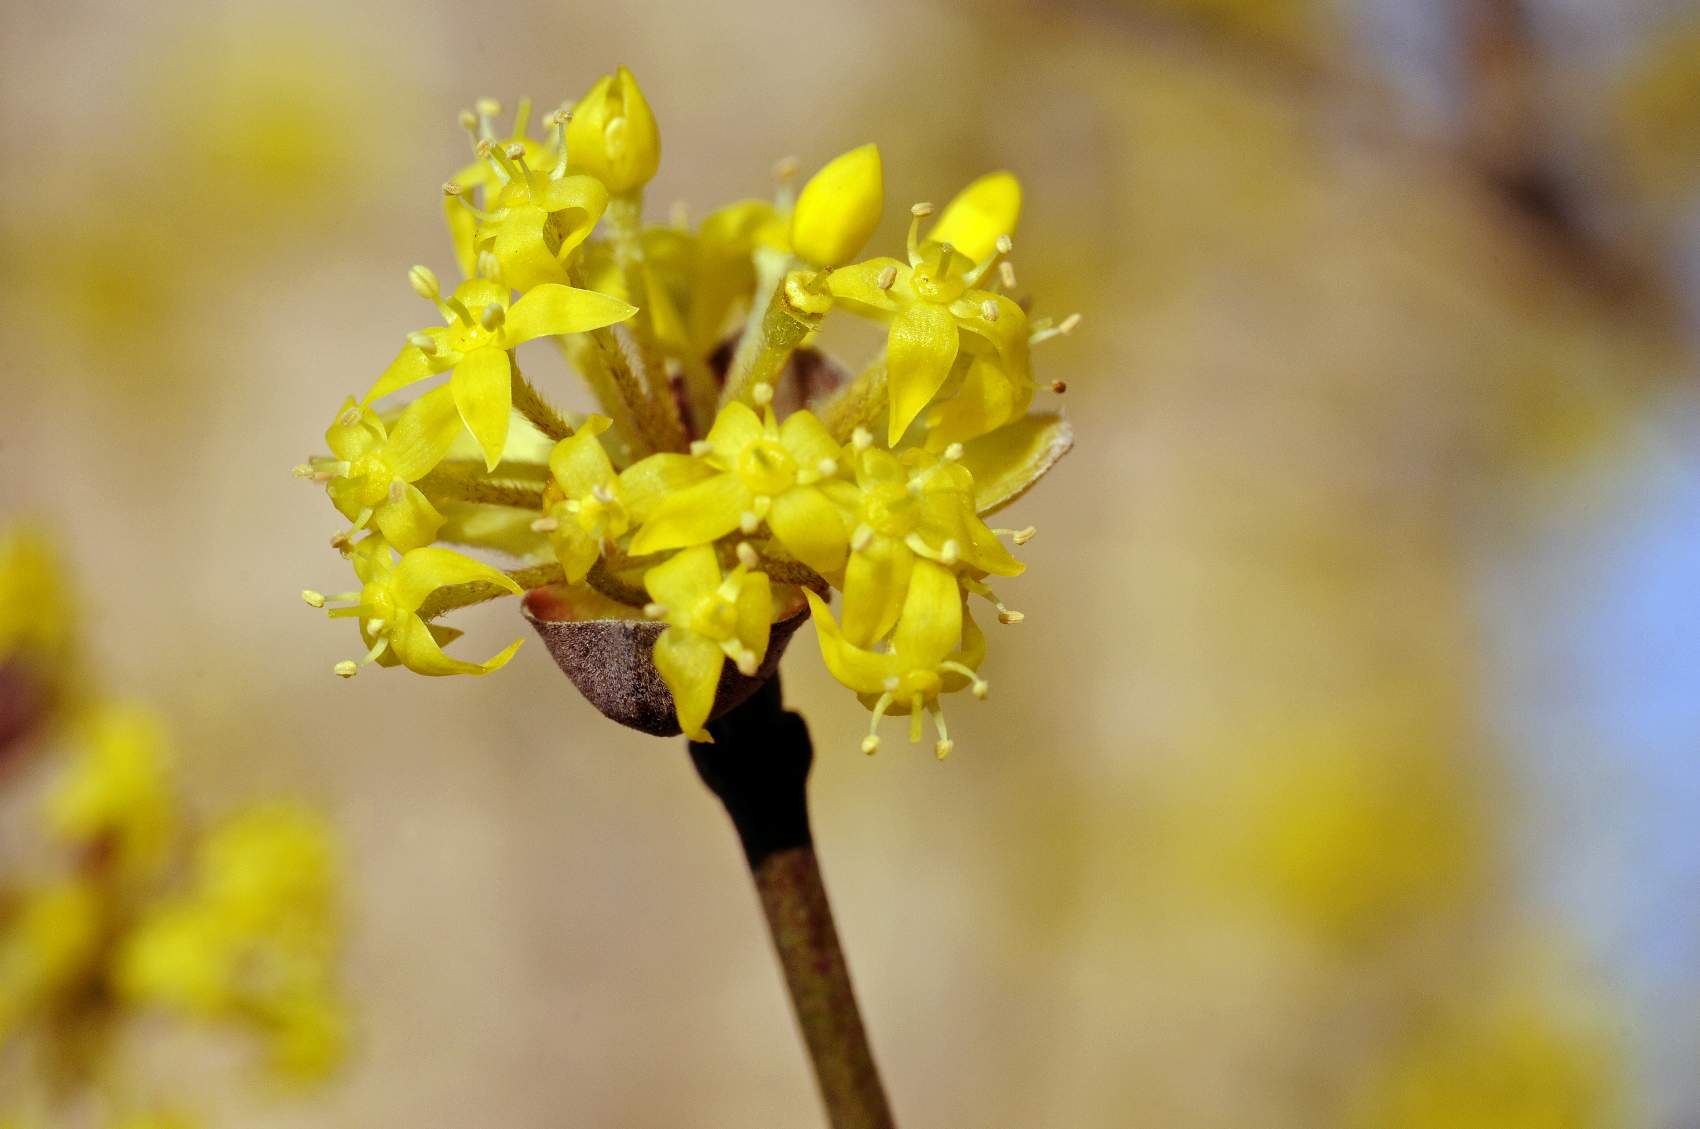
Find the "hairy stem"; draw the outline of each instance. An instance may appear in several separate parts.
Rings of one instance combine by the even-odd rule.
[[[438,588],[421,606],[417,614],[428,621],[452,611],[513,594],[509,590],[487,582],[477,581]],[[507,575],[526,590],[564,582],[564,572],[559,564],[551,563],[506,571]]]
[[[557,442],[572,435],[575,429],[568,419],[556,410],[523,375],[512,352],[509,353],[512,376],[512,400],[513,408],[547,438]]]
[[[708,726],[715,743],[688,744],[698,775],[725,805],[742,843],[832,1129],[893,1129],[893,1118],[867,1039],[813,845],[807,808],[806,785],[813,749],[802,717],[783,709],[778,676],[773,677],[755,695]]]
[[[866,427],[878,434],[880,430],[877,425],[886,413],[888,403],[887,370],[883,356],[842,388],[818,410],[823,423],[835,440],[841,443],[848,442],[857,427]]]

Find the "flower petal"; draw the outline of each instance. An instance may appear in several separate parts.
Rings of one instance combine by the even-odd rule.
[[[981,176],[967,186],[946,205],[939,219],[927,235],[928,241],[950,243],[954,248],[977,262],[992,253],[998,236],[1014,234],[1021,207],[1021,188],[1018,179],[1010,172],[998,171]]]
[[[396,422],[386,443],[385,460],[396,477],[407,482],[415,482],[435,468],[446,455],[459,433],[460,421],[451,388],[433,389],[408,405]]]
[[[430,545],[435,539],[445,519],[419,488],[410,484],[404,484],[399,500],[388,500],[376,507],[373,519],[385,540],[401,552]]]
[[[823,660],[829,671],[840,683],[860,693],[876,694],[883,691],[886,679],[896,674],[895,656],[875,653],[853,645],[845,639],[825,602],[811,590],[804,589],[809,604]]]
[[[903,605],[914,557],[912,552],[896,538],[875,536],[862,551],[852,554],[846,566],[844,583],[843,632],[848,640],[860,646],[869,646],[889,633],[895,625]]]
[[[954,573],[946,567],[924,559],[916,559],[905,600],[893,637],[894,649],[905,669],[933,669],[962,642],[962,596]]]
[[[828,288],[835,299],[856,312],[876,316],[894,316],[900,308],[893,291],[897,280],[907,280],[911,267],[894,258],[880,257],[843,267],[830,273],[827,279]],[[882,289],[879,285],[879,279],[887,269],[894,271],[894,286]]]
[[[658,504],[668,496],[715,475],[715,469],[703,461],[684,454],[661,453],[644,458],[619,474],[619,487],[629,513],[635,522],[646,521]]]
[[[820,490],[811,486],[797,486],[776,495],[766,518],[775,536],[796,558],[817,572],[826,573],[833,572],[843,565],[848,547],[848,532],[837,510]]]
[[[739,527],[742,515],[754,503],[750,492],[736,474],[722,473],[667,496],[657,505],[632,542],[631,551],[637,555],[711,542]]]
[[[949,375],[958,351],[959,335],[955,319],[945,307],[925,302],[916,302],[901,313],[892,324],[888,340],[887,366],[890,403],[889,443],[895,446],[911,423],[927,405]]]
[[[645,588],[653,600],[681,615],[687,615],[698,600],[714,591],[721,582],[722,574],[713,548],[705,545],[686,549],[647,571],[643,578]]]
[[[568,583],[574,584],[581,583],[602,552],[600,542],[576,523],[568,523],[561,526],[550,538],[557,560],[562,567]]]
[[[592,176],[569,175],[550,181],[539,203],[549,215],[552,233],[560,242],[555,254],[563,261],[587,238],[600,219],[607,206],[608,192],[605,186]]]
[[[512,411],[511,365],[506,352],[492,345],[467,353],[451,378],[450,387],[461,418],[484,454],[487,470],[493,470],[499,462],[506,444]]]
[[[706,438],[711,450],[713,463],[722,470],[732,470],[736,468],[738,457],[750,444],[764,437],[765,432],[761,418],[747,405],[734,401],[721,409]]]
[[[429,355],[416,345],[408,344],[403,346],[397,356],[380,376],[363,398],[362,403],[368,404],[400,389],[448,369],[454,363],[455,355],[441,351]],[[432,330],[428,329],[421,332],[435,336]]]
[[[661,633],[655,645],[653,659],[658,672],[672,693],[677,716],[682,730],[693,740],[704,740],[706,736],[703,728],[712,710],[725,657],[720,647],[708,639],[677,627],[669,627]]]
[[[413,549],[404,555],[390,579],[391,592],[397,606],[405,612],[415,612],[433,592],[445,586],[483,581],[519,596],[524,590],[501,570],[452,550],[434,546]]]
[[[461,675],[480,676],[501,668],[510,660],[524,640],[518,639],[484,663],[474,663],[449,657],[444,652],[427,624],[416,616],[407,615],[390,632],[390,649],[407,668],[421,674],[434,676]]]
[[[1054,411],[1030,415],[966,444],[960,464],[972,474],[974,482],[975,508],[982,515],[992,512],[1015,500],[1053,467],[1072,446],[1073,434],[1067,419]]]
[[[773,611],[771,580],[765,573],[748,573],[741,580],[736,604],[738,625],[737,633],[738,641],[754,652],[758,663],[765,658],[771,630]]]
[[[800,467],[818,472],[820,465],[825,461],[840,462],[843,453],[841,446],[836,442],[819,418],[807,410],[798,410],[789,415],[780,426],[779,441]]]
[[[611,423],[607,417],[594,414],[586,418],[574,434],[556,444],[549,457],[549,465],[554,479],[569,498],[578,498],[590,493],[593,487],[607,483],[615,477],[611,462],[597,437],[608,429]]]
[[[636,308],[621,300],[593,290],[580,289],[556,283],[548,283],[531,288],[509,311],[503,337],[510,346],[542,336],[585,332],[625,320],[636,312]]]

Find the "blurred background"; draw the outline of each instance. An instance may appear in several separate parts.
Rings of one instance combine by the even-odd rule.
[[[856,753],[866,715],[826,677],[807,633],[786,661],[786,693],[816,734],[816,835],[875,1046],[902,1125],[1552,1129],[1700,1125],[1700,410],[1693,347],[1700,324],[1700,6],[1689,0],[1114,0],[1076,5],[878,0],[836,5],[83,3],[4,0],[0,150],[11,183],[0,218],[0,515],[51,524],[76,570],[91,662],[108,685],[161,704],[197,804],[274,793],[327,807],[346,836],[353,1055],[337,1085],[299,1098],[194,1057],[159,1067],[161,1088],[196,1091],[212,1125],[782,1126],[818,1124],[813,1088],[735,839],[674,743],[617,730],[578,698],[534,640],[495,678],[331,677],[356,640],[300,604],[301,587],[342,588],[347,569],[325,542],[342,523],[313,488],[291,478],[344,396],[369,384],[421,312],[403,277],[413,261],[453,274],[436,186],[467,158],[455,113],[479,96],[573,99],[617,62],[633,67],[661,121],[665,151],[650,214],[768,193],[771,162],[793,154],[808,168],[865,139],[886,153],[889,251],[908,201],[945,199],[975,173],[1008,166],[1028,187],[1016,259],[1041,313],[1086,315],[1078,333],[1039,352],[1040,378],[1066,378],[1077,450],[1010,515],[1041,530],[1007,596],[1028,619],[993,636],[991,701],[951,712],[958,753],[945,763],[893,740],[872,760]],[[508,608],[459,616],[479,645],[530,634]]]

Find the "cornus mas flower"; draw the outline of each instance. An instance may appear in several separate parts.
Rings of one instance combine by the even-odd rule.
[[[462,115],[479,157],[446,186],[450,234],[464,279],[447,292],[427,268],[413,269],[413,287],[437,306],[445,324],[418,331],[359,403],[345,406],[331,457],[307,464],[357,530],[336,539],[363,583],[332,615],[359,619],[367,659],[337,665],[347,675],[367,661],[430,673],[487,673],[508,660],[512,647],[483,664],[447,659],[440,646],[458,633],[432,622],[441,614],[515,593],[562,666],[606,714],[653,733],[668,717],[693,736],[767,674],[803,615],[815,618],[827,667],[876,714],[933,715],[946,753],[941,697],[966,688],[981,695],[986,640],[963,607],[974,594],[993,602],[1004,625],[1019,622],[988,584],[1024,571],[1011,551],[1033,532],[988,528],[984,516],[1022,495],[1070,448],[1073,432],[1059,411],[1036,410],[1032,347],[1072,329],[1079,319],[1030,318],[1011,263],[1022,188],[1008,171],[976,179],[939,212],[916,206],[902,259],[862,256],[884,209],[883,159],[873,143],[841,151],[794,191],[795,161],[776,165],[774,198],[737,200],[693,222],[680,206],[665,223],[645,223],[642,194],[659,166],[659,127],[637,80],[624,68],[599,79],[571,111],[547,115],[547,139],[528,136],[529,102],[503,137],[493,102]],[[517,344],[546,337],[584,380],[597,404],[583,419],[557,410],[512,360]],[[885,323],[886,347],[860,374],[848,373],[809,344],[835,311]],[[516,558],[506,571],[438,546],[437,541]],[[448,379],[399,409],[383,397],[447,374]],[[842,593],[842,622],[830,610],[831,592]]]

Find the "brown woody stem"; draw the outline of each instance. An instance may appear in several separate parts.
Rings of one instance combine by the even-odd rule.
[[[892,1129],[894,1122],[866,1036],[812,842],[805,792],[813,751],[802,717],[783,710],[778,676],[773,677],[755,695],[708,726],[715,743],[688,745],[699,776],[724,804],[740,837],[832,1129]]]

